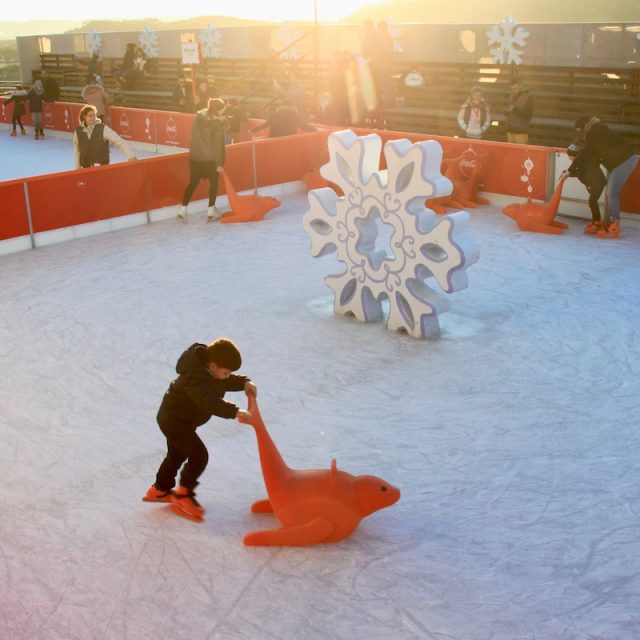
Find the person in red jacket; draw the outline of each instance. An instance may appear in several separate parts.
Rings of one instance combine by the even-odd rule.
[[[167,442],[167,453],[157,472],[155,483],[149,488],[143,500],[151,502],[172,502],[189,516],[201,518],[205,510],[196,500],[194,490],[208,462],[208,450],[196,432],[197,428],[210,420],[213,415],[227,419],[251,419],[250,413],[225,400],[224,396],[227,391],[243,391],[247,394],[257,394],[257,387],[248,377],[234,374],[241,367],[242,359],[237,346],[228,338],[220,338],[207,345],[195,343],[185,350],[179,358],[175,368],[178,375],[170,384],[164,396],[157,415],[158,424]],[[176,476],[182,467],[179,488],[174,492]]]

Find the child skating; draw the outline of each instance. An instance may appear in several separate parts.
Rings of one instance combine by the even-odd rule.
[[[251,413],[223,399],[226,391],[243,391],[248,395],[257,393],[257,387],[248,377],[234,374],[241,366],[241,355],[234,342],[222,337],[208,345],[194,343],[178,359],[176,370],[179,375],[170,384],[164,396],[157,415],[158,424],[167,441],[167,453],[157,472],[155,483],[149,488],[142,500],[150,502],[172,502],[175,512],[197,520],[202,519],[205,510],[196,499],[194,490],[208,462],[208,450],[196,432],[197,427],[204,425],[213,415],[227,419],[251,419]],[[174,491],[176,476],[181,468],[179,488]]]

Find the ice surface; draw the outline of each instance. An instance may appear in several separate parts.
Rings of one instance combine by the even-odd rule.
[[[3,123],[0,127],[0,182],[21,178],[74,169],[74,156],[72,139],[70,135],[54,131],[45,130],[45,139],[36,141],[33,137],[33,127],[26,125],[28,134],[23,136],[18,132],[16,137],[9,136],[11,127]],[[159,154],[152,145],[137,145],[133,142],[131,146],[135,155],[139,158],[155,156]],[[114,163],[126,161],[126,157],[120,149],[112,146],[110,150],[110,162]],[[185,149],[176,149],[175,152],[183,152]],[[167,153],[167,148],[163,147],[162,153]]]
[[[0,257],[0,408],[0,502],[0,639],[5,640],[595,640],[628,640],[640,637],[640,471],[639,390],[640,226],[624,222],[622,241],[603,241],[581,235],[582,223],[573,222],[564,237],[522,233],[493,207],[473,210],[469,229],[480,249],[480,261],[469,270],[469,288],[451,295],[452,310],[441,317],[442,338],[423,342],[333,314],[331,293],[322,277],[339,269],[332,256],[313,260],[302,224],[307,198],[287,195],[281,208],[260,223],[233,225],[205,224],[203,212],[182,226],[173,220]],[[214,419],[199,430],[211,454],[198,494],[208,516],[201,526],[176,517],[164,506],[140,502],[163,456],[164,443],[154,417],[180,351],[195,341],[209,341],[219,336],[232,336],[244,353],[243,369],[258,383],[262,414],[287,463],[298,468],[325,467],[336,456],[339,467],[354,474],[376,473],[403,490],[400,502],[365,519],[351,538],[337,545],[302,548],[246,548],[241,541],[246,531],[274,526],[272,516],[250,514],[250,502],[265,496],[253,431],[237,422]],[[226,396],[244,406],[243,394]]]

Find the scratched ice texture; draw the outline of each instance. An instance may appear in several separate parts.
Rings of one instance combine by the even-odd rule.
[[[442,338],[422,342],[333,314],[331,293],[322,279],[340,268],[332,256],[313,260],[301,221],[308,203],[303,195],[290,195],[263,223],[207,226],[201,212],[186,226],[168,221],[0,257],[0,502],[0,639],[5,640],[624,640],[640,639],[640,331],[640,225],[625,221],[623,240],[607,242],[584,236],[578,221],[560,238],[521,232],[494,207],[473,210],[470,227],[482,258],[469,272],[470,287],[451,296],[451,310],[441,316]],[[215,419],[199,429],[211,455],[197,495],[208,511],[204,525],[177,518],[166,506],[141,503],[165,449],[154,417],[181,350],[195,341],[209,341],[219,336],[232,336],[244,354],[243,369],[258,385],[263,417],[288,464],[300,468],[328,467],[331,457],[352,474],[375,473],[403,489],[400,502],[365,519],[351,537],[340,544],[302,548],[248,548],[241,545],[244,532],[275,525],[272,516],[250,514],[250,502],[265,496],[253,431],[237,422]],[[243,394],[228,395],[244,407]]]

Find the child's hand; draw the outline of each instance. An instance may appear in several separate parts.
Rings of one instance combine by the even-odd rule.
[[[257,397],[257,387],[253,382],[248,380],[245,384],[244,389],[245,393],[248,395],[252,394],[253,395]]]
[[[236,419],[240,422],[242,423],[249,424],[251,420],[252,417],[250,412],[246,410],[239,409],[236,415]]]

